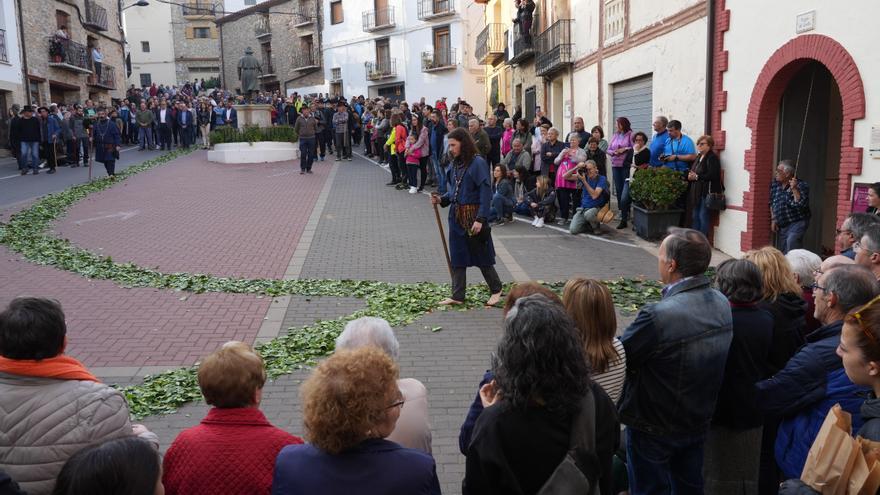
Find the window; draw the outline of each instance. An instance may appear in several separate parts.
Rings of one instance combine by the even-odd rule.
[[[30,79],[29,80],[29,103],[33,102],[38,104],[41,102],[40,93],[40,82]]]
[[[337,0],[330,3],[331,13],[331,24],[341,24],[344,20],[344,16],[342,2],[341,0]]]
[[[244,0],[244,5],[256,5],[256,0]]]
[[[150,51],[150,43],[147,41],[142,41],[141,44],[141,48],[143,53],[149,53]]]
[[[605,20],[605,41],[606,43],[619,41],[623,39],[626,21],[625,16],[625,5],[624,0],[605,0],[605,6],[604,10]]]
[[[208,27],[193,27],[193,38],[202,39],[211,38],[211,29]]]
[[[70,24],[69,23],[69,14],[63,11],[57,10],[56,13],[56,28],[67,27],[69,28]]]
[[[151,74],[149,73],[141,73],[140,76],[140,83],[141,87],[150,86],[152,83]]]
[[[211,66],[205,67],[195,66],[189,68],[189,72],[194,73],[219,73],[219,67],[209,67]]]
[[[330,92],[331,96],[334,96],[341,95],[343,91],[343,85],[341,79],[339,82],[331,83],[330,86]]]
[[[331,78],[333,81],[337,81],[341,80],[341,68],[332,68],[331,71]]]

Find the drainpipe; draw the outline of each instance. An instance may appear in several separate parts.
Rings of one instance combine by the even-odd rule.
[[[219,79],[221,88],[227,88],[225,81],[225,59],[226,61],[225,53],[223,47],[223,34],[222,32],[223,28],[223,24],[217,24],[218,28],[218,35],[220,42],[220,54],[221,70]]]
[[[704,134],[711,134],[713,126],[714,88],[714,62],[715,56],[714,52],[715,44],[715,10],[716,6],[714,0],[707,0],[707,61],[706,72],[705,101]]]
[[[19,31],[18,29],[20,55],[22,62],[22,74],[25,94],[26,96],[26,100],[24,104],[30,104],[31,102],[30,88],[28,74],[27,51],[25,47],[25,43],[22,8],[20,0],[16,0],[18,15],[18,23]]]

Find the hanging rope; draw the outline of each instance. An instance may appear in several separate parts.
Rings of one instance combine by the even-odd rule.
[[[811,104],[811,100],[815,77],[818,67],[815,66],[812,74],[804,116],[798,149],[795,162],[795,169],[794,173],[796,177],[799,164],[800,157],[805,134],[805,131],[808,117]]]

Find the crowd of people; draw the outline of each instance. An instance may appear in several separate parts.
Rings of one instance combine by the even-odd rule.
[[[853,254],[825,258],[800,248],[785,254],[770,246],[721,263],[707,276],[712,253],[708,239],[697,230],[672,227],[658,250],[658,276],[664,285],[661,301],[644,306],[619,338],[613,296],[603,282],[585,278],[570,279],[559,294],[536,282],[514,284],[503,303],[502,335],[469,409],[462,412],[459,446],[465,463],[463,494],[599,493],[603,495],[677,493],[743,494],[814,493],[797,480],[827,412],[836,403],[852,415],[854,428],[865,438],[880,441],[880,305],[880,215],[854,212],[843,225]],[[59,302],[36,298],[18,298],[0,314],[0,468],[0,493],[59,494],[351,494],[440,494],[432,444],[428,388],[418,380],[399,376],[400,345],[387,320],[365,317],[349,322],[337,339],[334,354],[321,361],[299,388],[303,413],[302,438],[273,426],[259,409],[267,373],[261,358],[247,343],[229,342],[199,362],[198,385],[211,408],[199,425],[182,431],[159,459],[157,437],[141,425],[131,425],[125,398],[64,352],[68,340],[65,318]]]

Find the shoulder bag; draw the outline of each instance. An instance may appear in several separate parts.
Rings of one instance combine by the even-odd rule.
[[[588,388],[587,394],[583,398],[580,411],[573,418],[571,433],[570,448],[566,455],[548,479],[537,493],[537,495],[568,495],[572,494],[597,495],[599,491],[597,480],[598,476],[598,458],[595,453],[595,435],[596,423],[595,402],[592,390]],[[581,466],[579,460],[583,453],[588,453],[591,461],[591,466]]]

